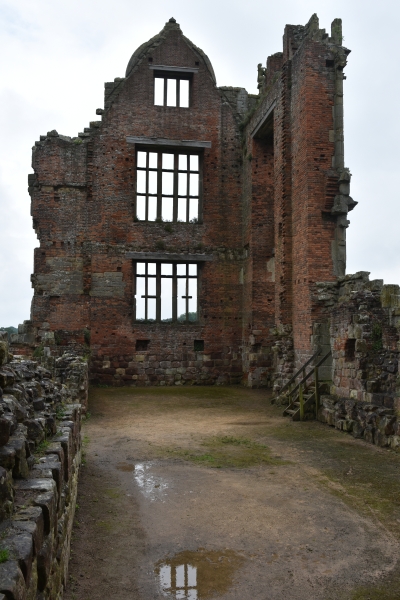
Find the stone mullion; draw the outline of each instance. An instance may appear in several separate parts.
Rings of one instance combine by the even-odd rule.
[[[189,304],[189,266],[190,265],[186,264],[186,279],[185,292],[186,298],[185,297],[186,316],[186,322],[188,322]]]
[[[178,77],[176,80],[176,106],[179,107],[180,107],[180,80]]]
[[[163,105],[166,106],[167,104],[167,77],[164,77],[164,92]]]
[[[148,317],[148,263],[145,263],[145,321],[147,321]]]
[[[177,222],[178,210],[178,193],[179,175],[178,171],[179,165],[179,156],[178,152],[174,152],[174,176],[173,187],[174,185],[173,194],[173,222]]]
[[[156,321],[159,322],[161,321],[161,263],[156,263]]]
[[[189,220],[189,216],[190,190],[190,155],[187,155],[187,179],[186,200],[186,222],[190,221]]]
[[[146,185],[145,189],[146,195],[145,219],[147,222],[148,220],[149,200],[149,152],[146,152]]]
[[[157,219],[161,219],[162,213],[162,153],[161,151],[157,153]]]
[[[199,156],[199,179],[198,202],[198,222],[201,223],[203,222],[203,167],[204,153],[200,153]]]
[[[177,322],[177,267],[176,263],[173,263],[173,275],[172,280],[173,278],[172,289],[172,302],[173,322]]]

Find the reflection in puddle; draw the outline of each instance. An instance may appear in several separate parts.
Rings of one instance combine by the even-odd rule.
[[[225,593],[232,584],[233,576],[244,562],[244,558],[231,550],[217,551],[206,551],[201,548],[193,552],[185,551],[178,554],[173,558],[160,561],[156,564],[155,570],[161,590],[167,597],[176,600],[201,600]]]
[[[151,501],[159,500],[163,501],[163,497],[166,495],[166,491],[168,488],[167,482],[161,477],[151,474],[150,470],[153,465],[150,461],[149,463],[142,463],[136,464],[134,478],[144,496]]]
[[[176,599],[185,599],[196,600],[198,599],[197,590],[197,568],[187,564],[174,567],[168,565],[164,565],[160,567],[159,577],[162,590],[166,592],[174,592]]]

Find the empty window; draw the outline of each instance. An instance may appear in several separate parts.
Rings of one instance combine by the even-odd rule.
[[[179,107],[188,108],[190,103],[190,75],[186,74],[180,74],[169,73],[167,74],[155,73],[154,82],[154,104],[160,106]]]
[[[137,186],[136,215],[139,220],[144,221],[197,222],[199,217],[200,179],[200,154],[184,153],[180,151],[163,152],[159,151],[147,151],[139,150],[137,154]]]
[[[204,340],[194,340],[194,351],[196,352],[200,352],[204,351]]]
[[[136,351],[147,351],[148,349],[149,344],[150,340],[147,340],[144,339],[140,340],[136,340]]]
[[[194,322],[198,321],[198,268],[196,264],[186,263],[136,262],[135,293],[136,321],[149,322],[179,322],[183,323]]]
[[[347,362],[351,362],[355,360],[356,339],[347,339],[345,343],[345,361]]]

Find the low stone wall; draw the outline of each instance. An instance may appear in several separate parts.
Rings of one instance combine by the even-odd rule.
[[[348,398],[343,398],[339,399],[328,395],[322,397],[321,407],[318,413],[318,419],[322,422],[335,427],[340,430],[350,433],[356,438],[364,439],[367,442],[375,444],[382,447],[389,447],[396,451],[400,451],[400,399],[396,399],[395,408],[387,408],[382,404],[361,402]]]
[[[87,390],[87,364],[81,359],[68,354],[54,361],[54,373],[36,361],[9,355],[6,341],[3,335],[0,344],[0,600],[61,600],[67,579],[71,532],[75,509],[79,469],[81,461],[81,442],[80,429],[82,409],[86,408]]]
[[[104,384],[114,386],[128,385],[133,386],[212,385],[239,384],[243,377],[241,357],[238,353],[232,352],[230,348],[226,348],[226,352],[216,352],[208,354],[203,351],[186,350],[172,346],[172,349],[140,350],[133,355],[125,356],[106,356],[92,355],[90,363],[90,376],[92,384]]]

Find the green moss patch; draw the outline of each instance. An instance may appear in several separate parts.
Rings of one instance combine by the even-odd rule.
[[[204,466],[216,468],[245,468],[260,465],[283,465],[288,463],[279,458],[272,456],[270,448],[265,445],[244,437],[220,436],[222,437],[213,437],[203,440],[200,444],[200,448],[196,450],[190,450],[179,448],[169,448],[165,449],[165,456],[180,458]],[[201,447],[205,449],[202,453]]]

